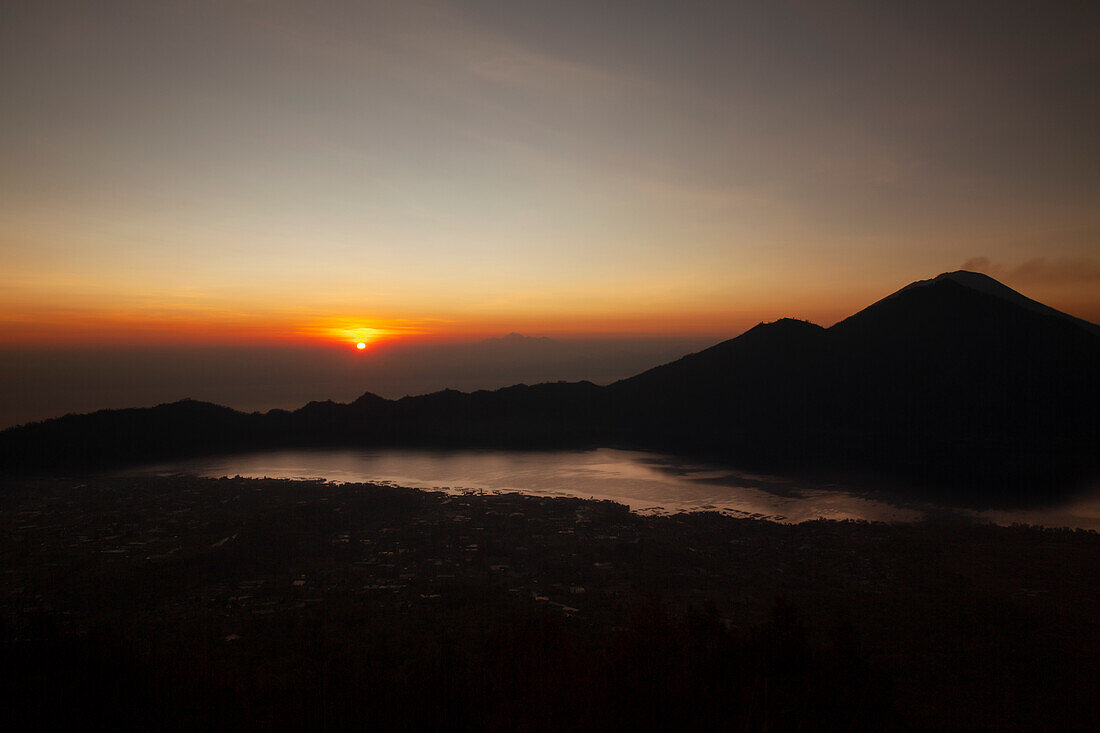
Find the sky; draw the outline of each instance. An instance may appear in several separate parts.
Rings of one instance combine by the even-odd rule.
[[[107,351],[340,348],[385,342],[468,343],[512,332],[563,339],[656,339],[668,344],[733,336],[760,321],[791,315],[828,325],[912,281],[963,267],[989,273],[1026,295],[1091,321],[1100,321],[1100,11],[1094,3],[678,2],[284,1],[64,2],[8,0],[0,8],[0,351],[15,362]]]

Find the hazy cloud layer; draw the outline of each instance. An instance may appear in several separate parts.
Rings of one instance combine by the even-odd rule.
[[[472,343],[428,344],[396,344],[360,354],[348,349],[325,349],[298,347],[117,348],[79,349],[60,347],[0,351],[0,428],[75,412],[88,412],[100,409],[155,405],[190,397],[249,411],[299,407],[312,400],[352,401],[367,390],[391,399],[450,388],[468,391],[559,380],[609,383],[714,344],[714,339],[608,339],[562,340],[513,336]]]
[[[1018,265],[1012,266],[994,261],[987,257],[979,256],[970,259],[963,263],[962,269],[982,272],[999,279],[1028,284],[1074,284],[1100,281],[1100,260],[1092,258],[1062,258],[1058,259],[1036,258],[1029,259]]]

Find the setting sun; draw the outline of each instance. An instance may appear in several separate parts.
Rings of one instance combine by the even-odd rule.
[[[296,330],[297,334],[332,344],[338,344],[343,348],[354,346],[356,350],[361,351],[399,337],[424,334],[426,330],[421,325],[402,321],[375,320],[367,321],[373,325],[367,326],[363,325],[363,321],[346,319],[328,319],[300,327]]]

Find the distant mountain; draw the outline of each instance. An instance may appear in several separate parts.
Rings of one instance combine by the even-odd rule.
[[[37,423],[0,432],[0,460],[8,470],[113,464],[201,453],[271,447],[319,445],[477,445],[547,447],[614,445],[694,453],[778,471],[857,471],[968,490],[1034,495],[1098,475],[1100,457],[1100,328],[1028,299],[985,275],[961,271],[914,283],[827,329],[793,318],[760,324],[740,336],[602,388],[587,382],[542,384],[468,393],[450,390],[392,401],[367,393],[352,403],[313,402],[298,410],[248,414],[190,401],[139,410],[106,411]]]

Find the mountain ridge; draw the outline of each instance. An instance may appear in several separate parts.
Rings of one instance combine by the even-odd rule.
[[[389,400],[367,392],[349,404],[315,400],[296,410],[245,413],[191,400],[145,408],[67,416],[0,431],[0,462],[8,471],[107,465],[206,453],[281,447],[386,445],[538,447],[593,447],[604,445],[700,454],[717,459],[790,471],[818,468],[865,470],[925,481],[987,486],[990,490],[1037,491],[1097,475],[1100,443],[1100,336],[1077,319],[1032,302],[987,276],[963,271],[912,283],[828,328],[790,317],[759,324],[734,338],[603,387],[587,382],[547,382],[466,393],[450,390]]]

